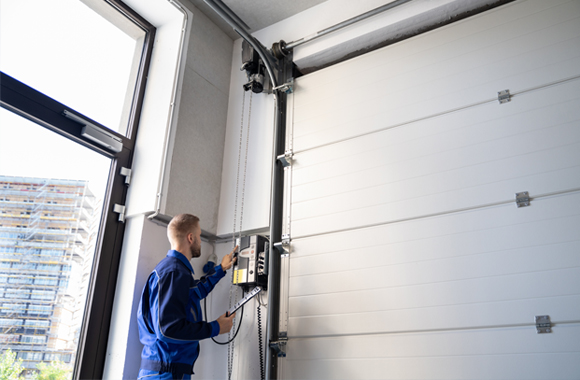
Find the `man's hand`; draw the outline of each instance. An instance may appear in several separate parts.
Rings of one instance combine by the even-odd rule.
[[[234,254],[238,248],[238,246],[236,246],[232,251],[231,253],[223,257],[221,264],[222,269],[225,271],[231,268],[236,261],[238,257],[233,257]]]
[[[232,329],[233,323],[233,318],[235,317],[235,313],[229,316],[226,316],[227,312],[217,319],[218,324],[219,322],[220,329],[219,334],[222,334],[227,333]]]

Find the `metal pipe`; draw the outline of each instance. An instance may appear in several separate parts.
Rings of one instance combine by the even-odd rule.
[[[203,0],[209,6],[220,16],[243,38],[258,52],[268,72],[273,85],[273,88],[278,86],[278,83],[275,69],[277,65],[275,59],[261,43],[247,31],[245,27],[235,20],[241,20],[224,4],[219,0]]]
[[[220,0],[216,0],[215,2],[214,0],[215,5],[217,6],[230,17],[239,25],[244,28],[248,30],[251,29],[242,19],[225,4]]]
[[[388,10],[399,6],[411,1],[412,0],[397,0],[379,7],[357,16],[330,27],[317,32],[311,35],[289,43],[285,43],[284,47],[286,50],[290,50],[305,43],[348,26],[371,17]]]

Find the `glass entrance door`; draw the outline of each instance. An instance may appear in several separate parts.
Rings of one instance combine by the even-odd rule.
[[[84,315],[90,278],[94,265],[95,251],[111,163],[111,159],[84,147],[7,110],[0,108],[0,340],[4,355],[14,354],[13,366],[20,368],[23,374],[61,370],[69,376],[73,371]]]

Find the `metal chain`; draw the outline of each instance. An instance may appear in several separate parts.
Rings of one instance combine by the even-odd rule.
[[[236,185],[234,208],[233,235],[233,248],[236,244],[236,228],[238,203],[239,183],[241,159],[241,153],[243,142],[243,137],[245,98],[245,90],[243,94],[242,105],[240,132],[238,151],[238,157]],[[249,147],[250,127],[252,99],[252,91],[250,93],[246,140],[244,163],[244,170],[242,184],[242,189],[240,209],[240,219],[239,236],[240,242],[242,236],[243,214],[244,207],[245,191]],[[231,376],[233,371],[234,351],[234,340],[230,339],[236,330],[236,325],[237,317],[234,317],[233,325],[228,335],[228,340],[232,340],[228,347],[228,380],[231,380]],[[229,300],[229,305],[230,309],[237,301],[238,295],[238,287],[233,285],[230,289]],[[232,292],[233,294],[234,301],[232,305]],[[232,280],[234,274],[232,269]]]
[[[241,155],[243,135],[243,125],[244,117],[245,99],[246,91],[243,92],[242,104],[240,128],[240,133],[238,151],[236,185],[234,206],[233,227],[232,233],[233,233],[233,249],[236,244],[236,227],[237,219],[238,197],[239,180],[240,174]],[[230,279],[231,284],[229,294],[229,308],[237,302],[237,287],[233,286],[233,281],[234,271],[232,267],[231,281]],[[228,380],[231,380],[231,376],[233,367],[233,346],[231,342],[228,346]],[[232,328],[228,334],[228,341],[230,341],[235,330],[235,317],[234,319]],[[232,298],[234,298],[234,302],[232,304]]]
[[[240,240],[241,238],[242,224],[243,220],[244,202],[245,194],[246,176],[247,170],[248,156],[250,136],[250,125],[252,106],[252,98],[253,92],[250,92],[249,106],[248,117],[247,127],[246,142],[246,146],[244,166],[244,170],[242,186],[242,198],[241,202],[240,221]]]
[[[236,241],[235,236],[237,219],[238,193],[240,172],[241,156],[243,137],[243,127],[244,117],[245,99],[246,93],[245,90],[243,94],[242,105],[241,117],[240,126],[240,131],[238,151],[237,170],[236,184],[235,197],[234,209],[233,228],[233,247],[235,247]]]

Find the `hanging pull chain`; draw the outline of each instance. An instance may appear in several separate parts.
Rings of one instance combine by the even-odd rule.
[[[244,117],[245,99],[246,91],[243,92],[240,132],[238,151],[238,157],[235,195],[234,210],[233,233],[233,246],[235,249],[236,241],[236,230],[238,205],[239,183],[240,177],[241,155],[243,143]],[[246,142],[245,151],[242,185],[242,190],[240,206],[240,219],[239,236],[240,242],[242,236],[243,216],[247,168],[249,145],[252,96],[253,92],[250,92],[248,117],[247,122]],[[234,352],[234,341],[232,338],[232,334],[236,329],[237,315],[233,321],[233,325],[228,335],[228,341],[231,341],[228,347],[228,380],[231,380],[233,368]],[[231,308],[233,304],[237,303],[238,295],[238,286],[231,285],[229,296],[229,307]],[[233,269],[232,272],[232,279],[231,283],[233,284]]]
[[[247,126],[245,154],[244,167],[242,186],[241,211],[240,209],[240,239],[241,241],[242,224],[243,220],[244,204],[245,195],[246,179],[248,158],[250,135],[250,125],[252,106],[252,100],[253,92],[250,92],[249,106]]]
[[[233,224],[233,249],[236,244],[236,227],[237,219],[238,197],[238,192],[240,172],[241,156],[243,133],[243,127],[245,103],[245,97],[246,93],[244,90],[243,94],[240,127],[240,133],[238,149],[237,171],[235,193]],[[229,309],[233,305],[232,301],[233,295],[236,291],[235,286],[233,286],[233,281],[234,271],[232,267],[230,283],[229,300]],[[228,380],[231,380],[232,368],[232,346],[231,342],[228,346]],[[232,331],[235,331],[235,318],[234,320],[234,324],[228,335],[228,341],[231,341],[232,335]],[[237,302],[237,295],[236,295],[234,303]]]

